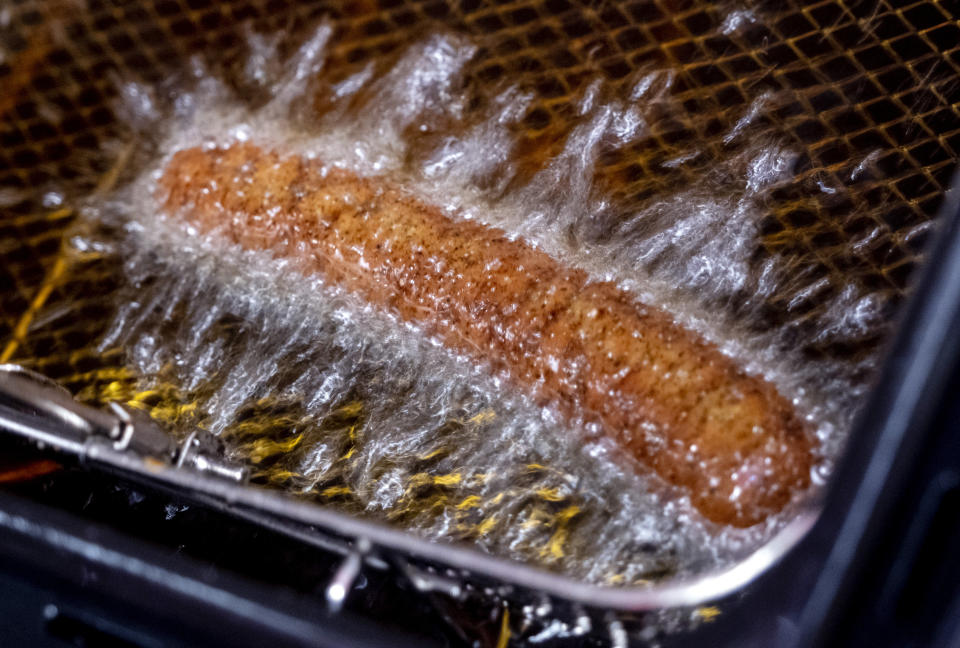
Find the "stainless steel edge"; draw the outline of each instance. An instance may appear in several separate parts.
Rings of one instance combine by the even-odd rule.
[[[81,440],[92,434],[101,434],[110,438],[116,438],[120,430],[120,421],[111,413],[84,405],[74,400],[66,390],[47,378],[18,366],[18,365],[0,365],[0,399],[19,403],[30,407],[60,423],[64,432],[76,440]]]

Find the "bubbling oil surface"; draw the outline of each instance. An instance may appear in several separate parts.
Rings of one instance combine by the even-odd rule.
[[[872,358],[849,363],[802,358],[790,352],[787,330],[751,326],[764,298],[799,280],[774,258],[754,261],[759,224],[768,188],[791,175],[797,154],[777,139],[751,139],[751,126],[776,99],[765,95],[746,107],[725,138],[730,152],[703,173],[702,182],[663,192],[629,214],[612,217],[614,200],[592,173],[603,146],[643,141],[651,124],[675,111],[671,69],[649,69],[637,75],[627,96],[614,96],[600,79],[581,96],[574,126],[556,154],[530,173],[521,163],[512,133],[531,97],[508,84],[490,95],[484,119],[466,118],[461,76],[477,47],[459,35],[435,34],[412,46],[386,71],[369,67],[334,83],[324,59],[333,30],[324,25],[288,61],[277,64],[276,39],[252,33],[242,75],[267,101],[246,101],[199,63],[174,87],[121,86],[121,113],[150,159],[137,177],[112,193],[88,200],[86,225],[72,239],[75,248],[105,247],[124,258],[126,283],[101,349],[120,348],[146,388],[175,383],[182,406],[174,428],[200,425],[225,438],[233,454],[254,464],[257,479],[353,513],[387,521],[432,539],[465,540],[495,554],[541,565],[596,583],[631,584],[704,571],[732,563],[771,536],[794,512],[793,507],[748,530],[720,529],[698,517],[683,494],[624,460],[596,431],[544,409],[474,359],[457,356],[418,330],[265,252],[240,249],[158,212],[156,180],[174,151],[198,145],[214,146],[247,140],[367,175],[385,175],[444,210],[449,217],[493,224],[599,279],[614,281],[644,302],[664,308],[754,372],[774,382],[815,428],[823,449],[813,477],[817,485],[828,475],[865,386],[862,377]],[[879,326],[882,302],[853,284],[832,297],[818,330],[837,339]],[[692,147],[667,163],[684,166],[705,153]],[[728,308],[734,294],[754,295],[747,303]]]

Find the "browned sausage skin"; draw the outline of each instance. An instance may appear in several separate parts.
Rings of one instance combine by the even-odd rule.
[[[813,462],[812,437],[787,401],[766,380],[745,374],[733,361],[695,333],[677,325],[665,312],[641,304],[610,282],[591,282],[583,271],[566,266],[525,242],[510,239],[500,230],[473,222],[456,222],[383,178],[366,178],[295,155],[282,155],[245,142],[210,150],[194,148],[177,152],[162,172],[157,193],[165,212],[190,222],[202,232],[215,232],[248,249],[263,249],[296,262],[305,275],[315,273],[426,329],[452,348],[491,363],[538,400],[597,423],[625,449],[671,484],[684,487],[703,516],[720,524],[748,527],[783,509],[795,493],[807,487]]]

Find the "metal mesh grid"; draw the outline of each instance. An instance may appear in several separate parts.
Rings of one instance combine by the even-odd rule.
[[[791,324],[808,354],[842,357],[869,352],[881,341],[875,332],[854,344],[811,343],[809,332],[830,293],[854,282],[888,297],[890,318],[906,290],[932,217],[960,155],[960,15],[947,3],[834,2],[753,4],[741,14],[709,3],[678,0],[623,2],[521,1],[517,2],[365,0],[342,2],[160,0],[150,2],[55,0],[45,3],[23,0],[0,9],[1,85],[0,111],[0,360],[23,362],[62,382],[87,401],[128,400],[175,426],[197,421],[193,399],[172,384],[144,393],[124,365],[121,350],[99,353],[94,347],[111,315],[106,297],[119,283],[115,258],[65,252],[62,237],[74,213],[46,195],[51,186],[77,196],[113,185],[128,153],[116,146],[125,133],[111,105],[117,78],[159,82],[197,55],[226,70],[244,57],[244,29],[285,34],[284,49],[291,50],[326,17],[336,28],[329,68],[344,78],[370,62],[383,67],[406,45],[434,27],[463,31],[481,45],[463,81],[479,113],[490,90],[509,82],[535,94],[516,134],[524,162],[520,182],[559,150],[577,122],[576,103],[597,77],[607,80],[612,93],[623,92],[635,71],[665,65],[676,71],[670,99],[679,107],[639,144],[603,149],[596,180],[611,196],[616,219],[678,184],[696,182],[726,150],[725,136],[750,104],[770,95],[773,106],[753,128],[753,136],[776,135],[803,153],[798,173],[773,191],[757,254],[782,256],[801,280],[766,303],[767,325]],[[299,425],[296,402],[252,404],[246,423],[263,437],[247,449],[267,466],[282,449],[271,429]],[[552,499],[548,473],[532,468],[531,492],[542,492],[548,559],[569,518],[570,502]],[[439,475],[412,487],[413,498],[404,514],[419,515],[440,497],[459,502],[471,497],[468,484],[446,484]],[[316,494],[349,509],[349,494],[331,481]],[[695,149],[706,153],[679,167],[667,163]],[[469,533],[483,533],[484,518],[473,511]],[[287,484],[296,476],[266,471],[266,480]],[[823,278],[824,290],[811,296],[803,292]],[[867,158],[870,169],[853,181],[851,175]],[[347,411],[340,427],[348,432],[351,415]],[[739,14],[740,25],[726,25]]]
[[[733,15],[712,4],[693,2],[574,3],[563,0],[506,3],[386,2],[329,3],[160,1],[144,3],[91,1],[86,7],[63,0],[49,3],[16,2],[4,8],[1,37],[7,49],[0,73],[6,91],[0,103],[0,197],[4,206],[4,235],[27,243],[3,265],[12,289],[3,292],[3,325],[8,333],[34,290],[43,261],[56,250],[57,229],[27,216],[42,206],[39,188],[68,179],[79,189],[89,189],[110,166],[117,153],[103,146],[119,135],[110,102],[117,77],[158,81],[197,52],[220,63],[235,60],[243,50],[242,23],[270,32],[284,29],[294,44],[323,16],[332,16],[338,31],[330,66],[345,75],[373,60],[383,61],[435,22],[471,33],[483,46],[470,65],[467,83],[481,91],[506,80],[536,93],[518,132],[531,172],[559,148],[575,120],[575,106],[586,86],[599,75],[616,85],[628,83],[635,69],[666,63],[678,73],[672,97],[683,107],[640,144],[603,152],[599,173],[624,213],[668,187],[692,180],[724,152],[724,137],[747,104],[772,91],[777,101],[756,136],[767,130],[785,136],[804,154],[799,175],[776,191],[763,230],[763,253],[788,256],[809,284],[827,276],[832,290],[852,280],[887,292],[894,299],[902,295],[923,241],[925,228],[946,186],[960,150],[960,85],[960,27],[948,4],[871,2],[756,5],[737,28],[723,28]],[[769,300],[769,315],[773,322],[810,320],[824,296],[798,305],[790,293]],[[676,167],[663,164],[696,147],[707,152],[696,161]],[[870,153],[875,172],[851,183],[849,174]],[[854,250],[851,243],[875,231],[870,244]],[[823,193],[823,185],[848,189],[835,194]],[[837,354],[843,349],[810,349]]]

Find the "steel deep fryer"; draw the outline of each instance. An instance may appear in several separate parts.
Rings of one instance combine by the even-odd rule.
[[[724,17],[714,5],[645,2],[578,6],[564,2],[500,4],[267,4],[92,3],[82,12],[69,3],[10,4],[2,28],[10,52],[0,71],[7,89],[1,101],[5,238],[22,242],[5,250],[2,267],[8,287],[0,296],[6,337],[4,382],[7,429],[151,491],[158,489],[344,557],[325,586],[326,605],[335,610],[358,576],[368,570],[384,571],[420,590],[491,589],[493,601],[555,600],[559,617],[594,619],[585,635],[611,641],[644,624],[643,617],[621,620],[613,610],[643,611],[723,602],[721,619],[699,629],[704,643],[790,640],[835,627],[859,575],[878,560],[892,583],[903,582],[912,560],[924,534],[945,535],[937,504],[951,501],[950,468],[933,470],[904,449],[912,445],[932,448],[941,421],[933,416],[953,367],[948,328],[957,299],[951,282],[954,206],[945,204],[932,262],[913,299],[876,390],[849,443],[852,448],[811,534],[816,514],[802,515],[772,542],[728,573],[641,589],[595,587],[451,546],[426,543],[395,531],[242,485],[242,470],[221,462],[214,442],[196,437],[176,448],[147,421],[107,404],[117,360],[86,351],[99,334],[97,293],[111,278],[64,272],[59,238],[75,217],[69,208],[44,207],[42,188],[54,179],[72,178],[78,195],[110,180],[117,161],[100,145],[119,133],[104,75],[116,71],[157,81],[196,52],[228,63],[241,47],[240,29],[248,21],[267,32],[285,28],[292,43],[326,14],[340,30],[334,55],[347,71],[390,53],[424,27],[438,22],[477,35],[489,49],[470,73],[479,86],[505,75],[535,87],[537,99],[523,123],[531,160],[547,155],[567,116],[565,101],[595,72],[615,81],[649,61],[668,60],[681,66],[688,121],[668,127],[657,139],[659,150],[619,152],[603,168],[628,205],[671,183],[684,182],[683,170],[666,171],[659,162],[691,137],[717,148],[727,110],[774,86],[793,97],[769,127],[790,134],[810,159],[798,182],[781,190],[764,227],[764,254],[793,254],[812,277],[850,278],[880,287],[898,304],[907,294],[931,218],[945,193],[960,147],[957,111],[958,30],[955,9],[940,3],[756,6],[765,18],[755,34],[705,35]],[[84,525],[11,499],[4,525],[12,555],[31,562],[19,545],[25,537],[135,584],[145,580],[121,560],[110,565],[69,539],[87,532]],[[803,179],[842,176],[845,162],[875,147],[884,178],[854,184],[841,201],[808,193]],[[270,595],[254,585],[237,598],[260,604],[255,632],[301,640],[321,640],[324,624],[268,615]],[[53,615],[50,621],[127,637],[108,611]],[[173,599],[201,601],[222,611],[228,606],[195,578],[172,596],[168,583],[154,582],[142,591],[166,591]],[[816,300],[788,309],[794,294],[771,299],[770,318],[796,320],[799,331],[817,312]],[[902,633],[912,624],[933,635],[938,617],[952,599],[946,594],[931,608],[908,611]],[[81,317],[46,326],[33,319],[61,301],[72,301]],[[880,225],[881,241],[864,254],[853,254],[849,243],[867,228]],[[888,341],[871,337],[858,348],[810,348],[811,353],[856,355]],[[149,618],[129,635],[140,639],[169,631]],[[121,543],[116,555],[139,555],[140,545],[104,535],[103,546]],[[75,402],[34,372],[63,384],[94,407]],[[861,594],[861,607],[845,616],[850,631],[872,597]],[[917,520],[892,520],[885,511],[918,511]],[[903,544],[891,541],[913,523],[919,524]],[[945,451],[931,457],[950,466],[949,437]],[[872,555],[864,549],[876,539],[887,542]],[[886,589],[884,604],[904,613]],[[796,583],[796,591],[784,594],[783,579]],[[777,614],[794,620],[768,627]],[[868,567],[849,558],[854,546]],[[912,458],[921,477],[909,478]],[[62,113],[41,109],[52,101]],[[177,562],[168,573],[190,569]]]
[[[839,470],[822,511],[800,519],[775,540],[729,573],[638,591],[593,588],[465,550],[413,540],[407,535],[269,493],[236,486],[243,472],[218,462],[215,450],[208,462],[194,438],[176,450],[145,421],[134,427],[125,413],[107,416],[71,401],[58,387],[10,365],[3,368],[3,429],[76,456],[93,467],[242,519],[345,558],[325,586],[327,617],[306,599],[213,572],[197,579],[198,565],[36,503],[5,495],[0,531],[5,536],[3,564],[27,582],[26,615],[41,611],[53,636],[148,642],[160,638],[194,641],[222,641],[228,636],[204,623],[204,614],[237,615],[234,641],[255,645],[266,638],[315,645],[391,645],[424,639],[394,634],[388,638],[358,627],[352,614],[335,615],[362,570],[389,570],[421,592],[442,591],[454,597],[496,582],[498,598],[551,602],[561,614],[606,620],[606,641],[623,643],[624,624],[609,615],[612,608],[640,610],[715,601],[731,612],[715,626],[704,625],[694,634],[666,638],[667,645],[901,645],[905,640],[946,647],[956,641],[957,578],[960,562],[952,554],[960,459],[955,438],[952,390],[960,363],[960,352],[954,332],[960,310],[960,222],[955,196],[944,209],[944,225],[930,265],[918,285],[882,377],[852,439],[863,451],[849,454]],[[178,619],[177,631],[156,626],[169,613]],[[124,606],[151,610],[145,623]],[[106,595],[107,609],[100,607],[105,587],[121,587]],[[52,601],[67,601],[64,615]]]

